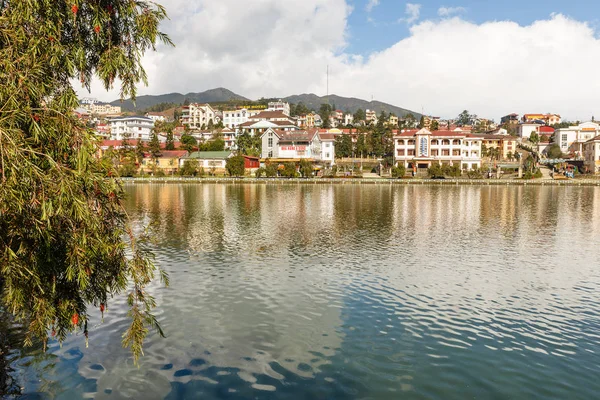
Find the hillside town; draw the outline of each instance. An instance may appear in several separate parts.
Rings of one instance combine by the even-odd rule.
[[[407,114],[399,116],[383,111],[378,114],[373,110],[342,111],[328,104],[322,104],[319,110],[311,110],[301,103],[293,104],[274,99],[263,104],[238,105],[234,107],[218,105],[191,103],[161,111],[148,111],[140,115],[124,112],[117,106],[99,102],[94,99],[82,99],[75,113],[92,127],[101,140],[99,156],[112,158],[121,168],[123,175],[226,174],[226,161],[235,155],[244,156],[246,174],[260,174],[274,164],[271,176],[279,175],[286,164],[293,164],[299,172],[301,162],[311,164],[313,176],[361,176],[364,170],[378,175],[443,177],[447,176],[502,177],[513,173],[528,177],[541,177],[540,165],[548,165],[553,175],[573,177],[577,174],[600,174],[600,125],[594,121],[574,122],[563,121],[559,114],[543,113],[509,114],[501,117],[499,123],[463,111],[456,119],[443,119],[434,116]]]

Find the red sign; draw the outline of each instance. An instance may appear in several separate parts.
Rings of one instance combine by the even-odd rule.
[[[281,149],[283,151],[304,151],[306,150],[306,146],[282,146]]]

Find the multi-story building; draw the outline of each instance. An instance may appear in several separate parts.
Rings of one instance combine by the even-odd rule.
[[[86,109],[90,114],[104,116],[113,116],[120,115],[122,111],[120,106],[112,106],[111,104],[99,102],[94,99],[85,99],[85,103],[80,101],[80,107]]]
[[[109,120],[110,130],[110,137],[114,140],[133,139],[135,140],[140,139],[144,141],[148,141],[151,139],[152,131],[154,127],[154,122],[150,118],[138,116],[132,116],[128,117],[124,117],[114,118]]]
[[[151,119],[155,122],[169,122],[173,121],[173,117],[172,113],[171,115],[165,112],[149,112],[145,114],[145,116]]]
[[[537,123],[520,123],[517,128],[517,135],[522,139],[526,139],[528,140],[531,136],[532,133],[537,133],[542,125],[541,125]]]
[[[560,124],[562,120],[560,115],[556,114],[524,114],[522,118],[522,122],[529,123],[539,121],[544,123],[548,125]]]
[[[583,144],[588,141],[600,135],[600,124],[593,122],[586,122],[576,126],[571,126],[567,128],[561,128],[556,130],[554,134],[554,142],[559,146],[563,153],[568,153],[576,157],[583,157]]]
[[[351,114],[345,114],[344,117],[344,125],[349,126],[347,125],[352,125],[354,120],[354,116]]]
[[[505,159],[509,158],[507,154],[514,154],[514,152],[517,148],[517,138],[513,136],[508,135],[494,134],[484,134],[482,135],[475,135],[482,139],[482,149],[484,145],[487,150],[499,148],[499,155],[500,159]]]
[[[519,115],[515,113],[513,113],[502,117],[501,120],[501,124],[505,124],[516,125],[519,123]]]
[[[438,131],[432,132],[424,128],[420,130],[406,130],[394,135],[395,153],[395,161],[416,172],[420,171],[424,172],[433,164],[460,165],[463,170],[481,169],[481,151],[482,137],[458,131]]]
[[[281,100],[274,102],[269,102],[268,104],[268,108],[264,111],[279,111],[289,117],[290,115],[290,107],[289,103],[288,103]]]
[[[277,129],[268,129],[262,135],[262,158],[275,162],[298,161],[301,159],[306,159],[327,166],[333,165],[335,161],[335,134],[326,132],[320,132],[316,129],[312,129],[300,131],[285,131]]]
[[[376,111],[367,109],[365,113],[366,117],[366,121],[367,125],[373,123],[371,124],[376,124],[377,122],[377,115]]]
[[[182,110],[181,123],[185,126],[187,126],[191,129],[202,129],[208,127],[209,123],[216,124],[219,122],[216,112],[209,104],[204,104],[202,105],[195,103],[185,106],[184,106]]]
[[[237,110],[229,110],[223,111],[223,126],[230,128],[235,128],[244,123],[254,116],[258,114],[264,110],[242,108]]]
[[[399,122],[399,118],[397,116],[390,114],[388,119],[387,124],[390,126],[398,126]]]
[[[600,136],[597,136],[583,143],[583,156],[585,161],[584,165],[590,173],[596,174],[600,173]]]

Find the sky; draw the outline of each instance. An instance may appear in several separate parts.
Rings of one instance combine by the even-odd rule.
[[[378,100],[411,110],[445,118],[454,118],[464,109],[483,117],[499,120],[501,116],[514,112],[521,114],[545,112],[558,113],[569,120],[586,120],[600,116],[600,19],[600,3],[591,1],[525,0],[401,1],[394,0],[157,0],[166,7],[170,19],[161,26],[177,45],[173,48],[162,46],[143,57],[149,80],[149,87],[140,87],[137,95],[198,92],[222,86],[248,98],[279,97],[303,93],[327,94],[327,66],[329,66],[329,94]],[[111,101],[118,98],[118,86],[107,93],[97,81],[90,93],[83,89],[78,90],[79,96]]]

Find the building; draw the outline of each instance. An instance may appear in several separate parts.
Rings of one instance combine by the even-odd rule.
[[[366,121],[367,125],[371,123],[374,124],[378,123],[377,122],[377,116],[376,111],[367,109],[365,113],[366,117]]]
[[[217,124],[219,121],[215,110],[208,104],[201,105],[196,103],[194,103],[187,106],[184,106],[182,110],[181,123],[185,126],[189,127],[189,129],[203,129],[207,128],[209,124]]]
[[[223,125],[228,128],[235,128],[243,123],[247,122],[250,116],[255,115],[259,113],[259,111],[250,111],[245,108],[237,110],[229,110],[223,111]]]
[[[406,130],[394,135],[395,157],[396,162],[416,172],[424,172],[433,164],[460,165],[462,170],[481,169],[481,152],[482,138],[471,134],[455,131],[438,131],[432,132],[424,128],[420,130]]]
[[[80,101],[80,108],[87,110],[91,114],[103,116],[115,116],[120,115],[122,111],[120,106],[112,106],[111,104],[100,102],[93,98],[85,98]]]
[[[344,125],[349,126],[347,125],[352,125],[354,120],[354,116],[351,114],[345,114],[344,117]]]
[[[194,152],[179,159],[179,163],[180,167],[183,167],[185,162],[193,160],[198,162],[198,168],[204,168],[205,172],[218,173],[225,173],[226,162],[228,158],[232,157],[233,153],[230,151],[204,151],[200,152]]]
[[[173,117],[167,113],[163,112],[149,112],[145,114],[145,116],[153,120],[155,123],[159,121],[162,122],[169,122],[173,121]]]
[[[522,118],[522,122],[529,123],[539,121],[544,123],[547,125],[551,125],[560,124],[562,120],[560,115],[556,114],[524,114]]]
[[[526,139],[528,140],[531,136],[532,133],[537,133],[539,129],[542,125],[541,125],[537,123],[522,123],[518,125],[517,130],[517,135],[522,139]]]
[[[243,155],[244,159],[244,168],[247,169],[251,170],[258,169],[260,166],[260,158],[246,155]]]
[[[266,159],[273,159],[277,160],[282,159],[290,160],[311,159],[314,157],[315,150],[312,145],[315,137],[317,136],[315,130],[306,131],[302,130],[292,131],[286,131],[278,129],[269,128],[261,135],[262,145],[262,149],[261,158]]]
[[[504,124],[517,125],[519,122],[519,115],[515,113],[513,113],[502,117],[501,120],[501,124],[504,125]]]
[[[291,112],[290,111],[290,107],[289,103],[279,100],[277,101],[268,103],[268,108],[264,111],[279,111],[289,117]]]
[[[135,140],[140,139],[144,141],[149,141],[151,138],[154,125],[154,121],[150,118],[138,116],[131,116],[127,117],[120,117],[111,119],[108,121],[110,128],[110,137],[114,140],[122,140],[126,138]]]
[[[538,133],[540,136],[540,137],[544,136],[548,138],[548,139],[554,135],[555,131],[555,130],[553,127],[545,125],[543,125],[538,128]]]
[[[390,114],[388,119],[387,124],[391,126],[398,126],[399,122],[399,118],[396,116],[392,114]]]
[[[482,150],[485,146],[486,150],[499,148],[499,158],[505,160],[509,158],[507,154],[514,154],[514,152],[517,148],[517,138],[509,135],[491,134],[484,134],[482,135],[475,135],[482,139]]]
[[[318,158],[323,164],[327,166],[331,166],[335,164],[335,138],[338,133],[335,132],[338,131],[340,135],[342,131],[336,129],[332,129],[325,132],[319,130],[318,134],[320,145],[321,143],[320,156]]]
[[[140,167],[145,172],[163,171],[167,175],[175,174],[179,168],[181,158],[187,155],[187,150],[162,150],[159,158],[153,159],[151,153],[145,153]]]
[[[584,164],[587,170],[591,173],[597,174],[600,173],[600,136],[595,136],[595,137],[587,141],[583,144],[583,150]]]
[[[593,122],[586,122],[576,126],[571,126],[567,128],[561,128],[556,130],[554,134],[554,142],[559,145],[560,148],[563,153],[568,153],[576,157],[583,157],[583,144],[592,139],[600,135],[600,124]]]

